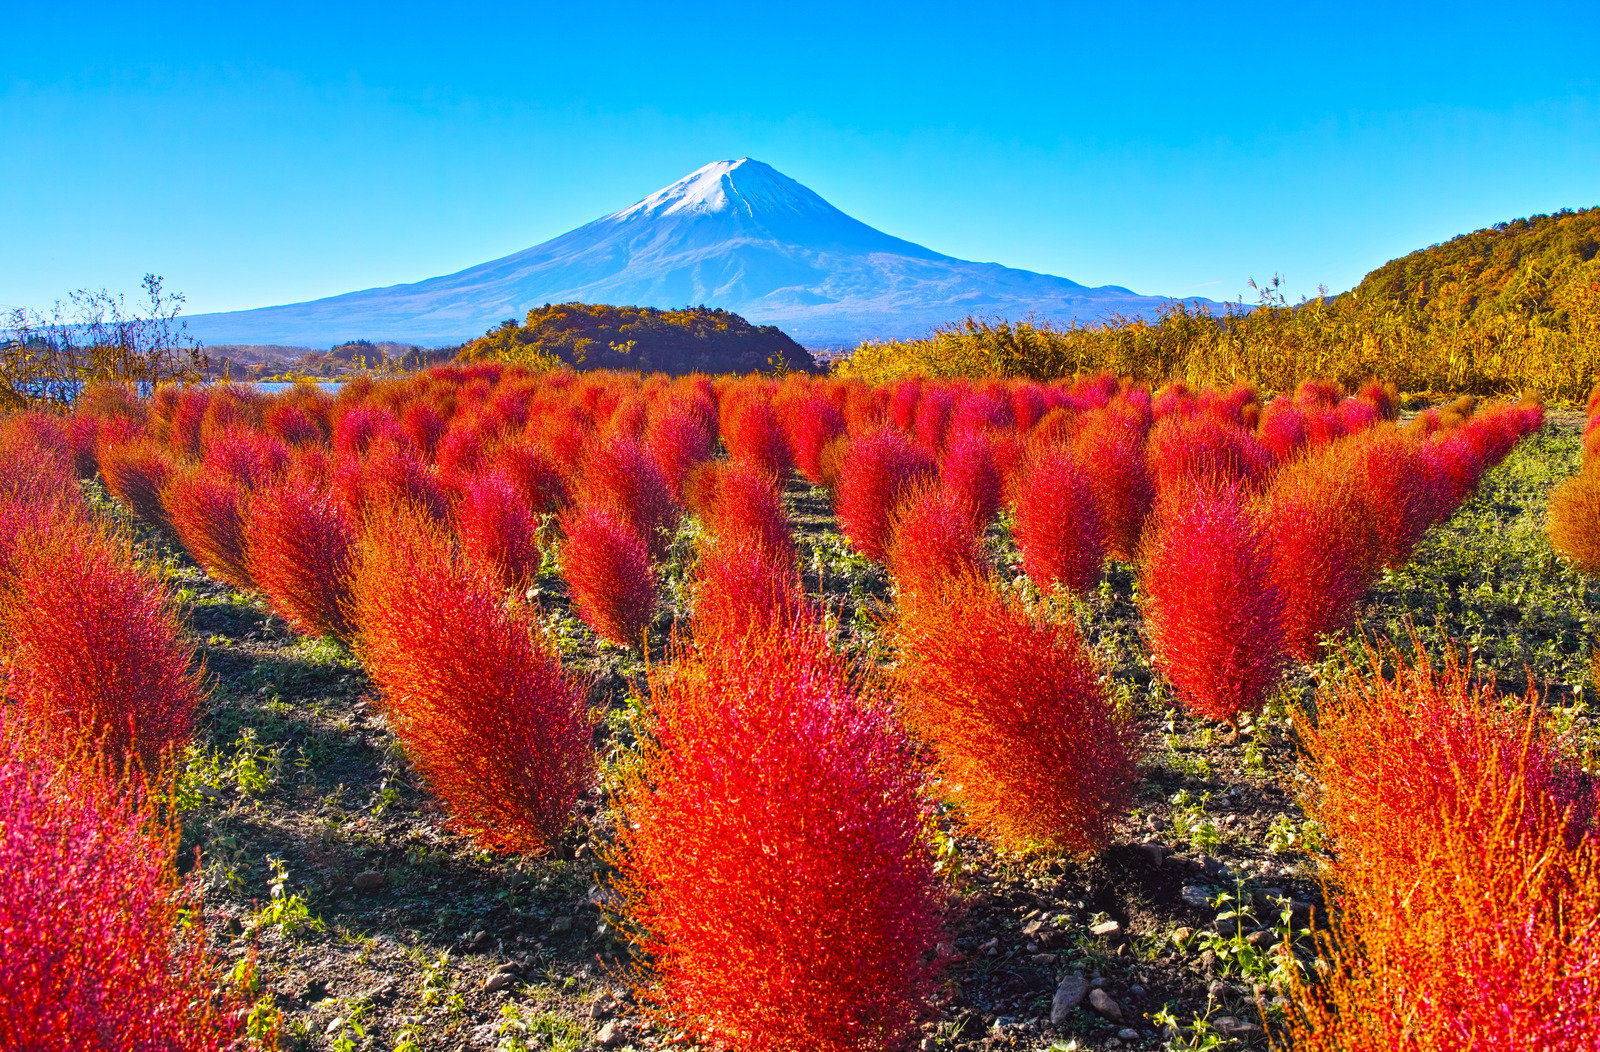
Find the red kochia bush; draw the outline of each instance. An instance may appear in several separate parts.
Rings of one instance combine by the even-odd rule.
[[[0,605],[10,661],[9,693],[25,712],[69,746],[85,745],[97,748],[115,770],[157,777],[191,736],[195,708],[203,692],[193,661],[194,646],[186,640],[173,602],[155,571],[137,565],[129,541],[90,525],[62,523],[24,539],[17,550],[16,573]]]
[[[1154,482],[1146,460],[1142,428],[1131,426],[1119,415],[1108,412],[1095,414],[1078,435],[1072,450],[1077,462],[1087,476],[1104,532],[1106,554],[1128,563],[1136,558],[1146,521],[1155,498]]]
[[[904,602],[897,633],[902,655],[901,706],[914,732],[934,747],[944,793],[960,805],[971,828],[1006,846],[1077,852],[1096,851],[1108,842],[1113,821],[1126,806],[1135,778],[1136,729],[1117,715],[1099,684],[1095,664],[1071,623],[1039,619],[1019,598],[1002,598],[991,582],[969,574],[948,582],[935,601]]]
[[[1024,569],[1040,589],[1061,587],[1082,593],[1095,585],[1106,555],[1104,528],[1090,481],[1069,447],[1050,445],[1035,451],[1016,491],[1014,536],[1023,558]]]
[[[359,459],[347,458],[336,462],[332,474],[332,488],[344,503],[345,510],[353,523],[360,523],[369,512],[402,503],[414,504],[441,522],[448,522],[451,512],[450,503],[433,472],[409,446],[402,446],[387,439],[370,444],[365,455]]]
[[[544,454],[530,444],[513,443],[500,447],[491,460],[492,471],[501,475],[514,485],[532,512],[540,514],[557,512],[566,505],[568,497],[566,480],[558,467]]]
[[[1153,658],[1185,705],[1205,717],[1235,723],[1239,713],[1256,709],[1277,682],[1285,663],[1282,596],[1273,582],[1270,548],[1247,509],[1244,493],[1237,484],[1221,481],[1192,485],[1164,494],[1157,506],[1157,524],[1142,553],[1143,612]]]
[[[330,494],[292,477],[251,497],[246,524],[247,567],[252,580],[266,594],[274,609],[299,633],[310,636],[332,636],[349,643],[354,630],[345,610],[349,592],[349,573],[354,537],[353,527],[343,507]]]
[[[974,526],[969,503],[955,497],[935,483],[924,483],[903,501],[896,513],[886,563],[899,592],[933,595],[947,578],[979,573],[982,563],[981,539]]]
[[[463,555],[504,587],[519,589],[530,587],[542,564],[542,553],[537,541],[538,523],[518,489],[501,474],[492,473],[471,479],[455,511],[455,527],[461,541]]]
[[[622,646],[640,647],[653,615],[656,593],[648,553],[640,536],[607,506],[595,506],[571,512],[561,521],[566,540],[562,553],[562,572],[580,616],[598,635]]]
[[[150,525],[162,527],[170,526],[160,499],[160,491],[173,474],[172,460],[156,442],[146,439],[136,439],[129,441],[108,443],[101,446],[97,454],[101,476],[109,493],[130,512]]]
[[[173,838],[161,830],[154,810],[141,795],[95,773],[92,764],[43,762],[26,751],[14,716],[0,716],[0,992],[0,1049],[70,1049],[88,1052],[216,1052],[237,1047],[247,1006],[241,990],[225,981],[208,959],[203,930],[183,924],[184,910],[199,907],[193,886],[179,886],[172,866]]]
[[[866,557],[883,562],[890,537],[892,518],[901,500],[917,483],[936,475],[937,466],[931,455],[897,432],[884,430],[855,439],[850,445],[841,466],[836,511],[841,530],[852,545]]]
[[[646,433],[645,449],[660,471],[674,495],[681,499],[685,482],[693,467],[711,458],[713,439],[701,415],[688,406],[674,405],[650,419]]]
[[[657,1015],[715,1045],[754,1052],[862,1052],[903,1047],[926,1006],[933,980],[928,959],[940,931],[939,895],[907,743],[886,713],[862,698],[821,631],[808,622],[777,623],[747,636],[719,636],[714,647],[694,649],[650,675],[655,732],[639,767],[627,777],[616,801],[622,816],[614,852],[624,927],[647,964],[636,990]]]
[[[186,550],[211,576],[241,590],[253,588],[245,555],[245,513],[246,491],[232,478],[210,472],[202,466],[179,470],[161,490],[161,499],[171,525]]]
[[[846,424],[842,411],[830,401],[819,395],[809,395],[792,404],[787,411],[787,432],[793,452],[796,467],[807,480],[817,487],[826,485],[822,456],[827,445],[845,433]]]
[[[1170,415],[1160,421],[1150,432],[1148,443],[1149,462],[1159,493],[1199,480],[1221,477],[1253,488],[1262,483],[1272,466],[1272,455],[1251,430],[1222,419],[1211,412],[1192,416]]]
[[[770,478],[750,464],[732,461],[706,476],[705,483],[715,488],[708,505],[702,512],[706,527],[722,542],[754,544],[778,564],[792,564],[796,558],[796,549],[788,517],[779,495]]]
[[[702,644],[722,634],[742,636],[754,628],[775,621],[791,623],[807,606],[801,579],[792,559],[785,561],[776,560],[771,553],[745,540],[717,541],[700,554],[691,601],[692,609],[691,629],[695,640]]]
[[[1004,494],[1004,479],[995,457],[993,442],[983,433],[967,433],[954,436],[940,465],[940,480],[945,491],[961,507],[966,509],[976,533],[981,534],[999,511]]]
[[[1358,481],[1369,519],[1377,531],[1379,563],[1397,569],[1405,565],[1435,517],[1436,501],[1427,484],[1429,469],[1423,462],[1414,439],[1395,428],[1387,426],[1349,437],[1328,447],[1342,456],[1344,470]]]
[[[551,649],[539,640],[531,618],[504,604],[502,587],[453,551],[445,530],[411,508],[373,518],[363,536],[354,572],[353,602],[361,660],[382,692],[384,707],[415,766],[450,814],[452,823],[483,847],[512,852],[545,851],[565,830],[575,801],[593,785],[595,771],[590,722],[582,693],[566,680]]]
[[[1270,489],[1255,502],[1258,520],[1269,546],[1273,581],[1283,601],[1282,623],[1288,652],[1299,660],[1311,661],[1316,655],[1320,637],[1350,626],[1373,571],[1381,564],[1378,537],[1361,496],[1338,456],[1314,456],[1291,464],[1276,476]]]
[[[751,391],[742,395],[727,414],[722,440],[733,460],[751,465],[781,485],[794,467],[794,458],[778,417],[765,392]]]
[[[655,463],[633,438],[619,433],[601,444],[593,451],[584,470],[584,480],[577,499],[580,505],[603,505],[611,509],[618,520],[631,528],[645,544],[652,560],[665,556],[681,514],[681,509],[661,472]]]

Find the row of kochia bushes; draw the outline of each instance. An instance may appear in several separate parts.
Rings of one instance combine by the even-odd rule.
[[[486,366],[272,397],[233,387],[91,392],[72,417],[14,417],[5,427],[4,633],[10,657],[7,736],[27,772],[90,747],[127,793],[46,786],[92,810],[99,795],[142,804],[189,736],[200,691],[170,604],[120,536],[89,513],[71,482],[97,475],[123,508],[176,537],[212,576],[263,595],[299,632],[347,641],[365,663],[408,755],[462,833],[495,850],[541,852],[565,831],[577,801],[595,789],[594,719],[526,593],[553,548],[575,608],[600,637],[636,648],[669,631],[668,660],[653,664],[640,747],[612,791],[619,919],[635,945],[640,993],[666,1018],[728,1048],[881,1048],[901,1043],[929,1005],[943,920],[925,800],[942,796],[974,831],[1009,849],[1087,852],[1102,848],[1137,776],[1135,716],[1109,703],[1093,659],[1054,593],[1092,589],[1108,555],[1135,564],[1153,661],[1184,705],[1230,724],[1261,706],[1287,667],[1352,622],[1360,596],[1383,567],[1404,565],[1426,528],[1448,517],[1543,414],[1537,405],[1449,406],[1395,426],[1392,393],[1372,384],[1353,397],[1321,383],[1263,404],[1250,390],[1149,392],[1100,377],[1068,384],[719,380],[560,373],[536,377]],[[1315,990],[1301,990],[1294,1040],[1312,1047],[1365,1047],[1365,1027],[1427,1047],[1459,1047],[1452,1034],[1496,1034],[1522,1048],[1553,1018],[1574,1029],[1572,976],[1592,973],[1594,925],[1571,927],[1565,889],[1593,889],[1587,789],[1530,698],[1508,717],[1453,667],[1436,678],[1420,661],[1390,679],[1356,677],[1329,687],[1310,746],[1324,789],[1309,804],[1335,836],[1336,965]],[[843,657],[818,599],[807,595],[780,492],[794,470],[828,492],[848,543],[890,570],[892,665],[866,669]],[[660,624],[655,579],[686,509],[703,525],[687,626]],[[1006,509],[1031,587],[988,564],[982,535]],[[1517,980],[1530,1012],[1512,1018],[1485,1007],[1494,983]],[[7,850],[27,859],[27,827],[6,825]],[[1476,1002],[1455,992],[1463,973],[1482,981]],[[1436,880],[1455,866],[1478,867],[1476,881]],[[217,1034],[238,1009],[218,994]],[[1433,917],[1454,918],[1446,953]]]

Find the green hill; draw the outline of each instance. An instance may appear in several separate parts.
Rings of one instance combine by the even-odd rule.
[[[532,309],[521,327],[510,320],[462,348],[456,360],[469,362],[490,361],[530,364],[563,364],[582,369],[616,369],[671,373],[745,373],[770,369],[811,369],[816,366],[809,352],[774,326],[755,326],[736,314],[724,310],[699,307],[677,310],[568,303]]]

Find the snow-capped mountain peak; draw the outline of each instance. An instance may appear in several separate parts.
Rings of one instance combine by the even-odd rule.
[[[656,219],[676,215],[743,215],[755,218],[764,214],[799,213],[842,215],[817,194],[768,165],[749,158],[713,162],[607,218],[614,220]]]

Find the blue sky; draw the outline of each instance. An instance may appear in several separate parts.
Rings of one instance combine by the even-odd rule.
[[[1600,203],[1600,77],[1594,62],[1600,4],[1333,6],[945,4],[899,5],[349,5],[330,15],[323,4],[29,6],[6,14],[7,58],[0,71],[0,306],[44,306],[77,287],[136,290],[141,274],[159,272],[195,313],[282,303],[439,275],[532,245],[621,207],[712,160],[750,155],[771,164],[861,220],[939,251],[1158,294],[1248,298],[1247,280],[1282,273],[1294,295],[1347,288],[1384,260],[1497,220]]]

